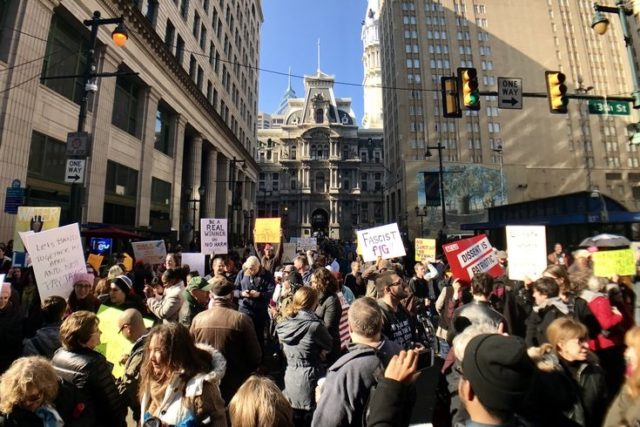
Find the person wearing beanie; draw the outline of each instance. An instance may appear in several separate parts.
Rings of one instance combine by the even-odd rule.
[[[238,311],[233,303],[234,284],[227,280],[223,275],[213,277],[210,281],[210,287],[212,306],[208,309],[199,313],[193,318],[190,329],[191,334],[197,343],[204,343],[212,346],[222,353],[227,362],[227,370],[220,384],[221,395],[227,404],[245,380],[257,369],[262,357],[262,351],[251,318],[247,315]]]
[[[131,279],[124,275],[120,275],[111,280],[109,291],[109,299],[103,303],[104,305],[124,310],[131,308],[135,308],[143,313],[147,312],[142,301],[137,297],[133,291],[133,285]]]
[[[93,294],[93,289],[95,277],[90,273],[75,273],[73,280],[74,285],[72,291],[68,298],[68,308],[67,315],[80,310],[90,311],[96,314],[101,304],[99,299]]]
[[[465,348],[458,391],[462,403],[469,414],[470,420],[466,422],[466,427],[487,426],[506,426],[517,425],[514,419],[524,402],[530,387],[534,368],[534,364],[528,355],[524,341],[519,337],[496,334],[481,334],[471,339]]]

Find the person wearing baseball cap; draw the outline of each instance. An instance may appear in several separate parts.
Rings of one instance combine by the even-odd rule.
[[[524,403],[530,388],[534,368],[534,364],[528,355],[524,341],[519,337],[496,334],[481,334],[471,339],[465,349],[462,363],[461,376],[458,386],[458,394],[471,420],[465,426],[499,426],[512,425],[514,417]]]

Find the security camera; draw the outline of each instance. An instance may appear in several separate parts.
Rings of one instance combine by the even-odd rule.
[[[85,91],[94,93],[98,91],[98,86],[96,82],[94,81],[92,82],[87,82],[85,86]]]

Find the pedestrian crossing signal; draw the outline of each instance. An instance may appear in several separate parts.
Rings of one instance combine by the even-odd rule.
[[[567,104],[568,106],[568,97],[566,97],[567,87],[564,83],[566,79],[565,74],[557,71],[545,71],[545,77],[547,89],[547,95],[550,112],[554,114],[566,114],[568,111]]]
[[[466,110],[474,110],[476,111],[480,109],[480,96],[477,76],[477,72],[475,68],[457,68],[458,78],[458,83],[461,94],[462,101],[461,103]]]

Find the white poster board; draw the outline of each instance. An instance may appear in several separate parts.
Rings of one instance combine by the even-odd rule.
[[[394,223],[378,227],[357,231],[358,244],[362,251],[363,260],[366,262],[375,261],[379,256],[383,259],[389,259],[406,255],[405,248],[396,222]]]
[[[205,254],[199,253],[187,253],[183,252],[181,255],[181,265],[188,265],[191,272],[192,271],[197,271],[201,277],[205,277]]]
[[[165,244],[163,240],[156,240],[152,241],[131,242],[136,262],[140,262],[152,264],[162,264],[165,262],[167,253]]]
[[[73,289],[73,278],[76,273],[86,273],[87,271],[83,249],[78,225],[77,223],[36,233],[28,232],[19,234],[30,256],[36,278],[41,301],[52,296],[60,296],[67,299]]]
[[[205,254],[214,254],[216,255],[228,253],[227,232],[227,219],[205,218],[201,219],[200,232],[201,252]]]
[[[305,252],[308,250],[317,250],[317,238],[315,237],[301,237],[296,239],[298,240],[295,242],[297,246],[297,250],[301,250]]]
[[[539,279],[547,266],[546,241],[545,226],[506,226],[506,235],[508,254],[508,263],[509,279],[514,280],[523,280],[526,278],[533,280]]]

